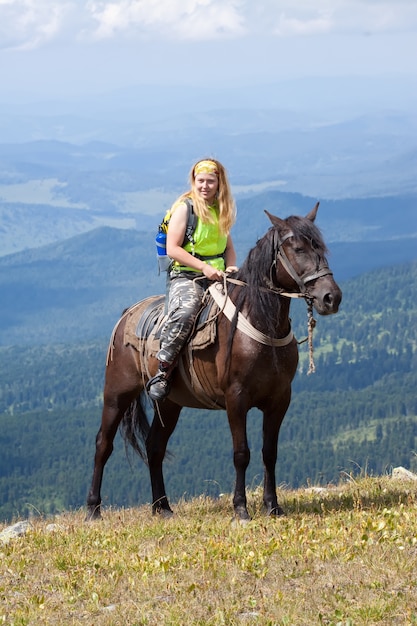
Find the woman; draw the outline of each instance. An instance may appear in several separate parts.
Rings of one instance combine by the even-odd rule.
[[[236,271],[236,255],[230,232],[236,216],[235,205],[225,170],[221,163],[214,159],[204,159],[195,164],[190,173],[191,190],[181,195],[174,204],[167,235],[167,254],[173,260],[169,278],[168,305],[167,319],[161,331],[160,348],[157,357],[159,364],[159,371],[147,384],[148,395],[154,400],[162,400],[168,395],[170,388],[170,379],[179,354],[189,337],[196,317],[201,307],[202,297],[208,286],[209,281],[221,280],[225,272]],[[188,213],[185,198],[192,199],[194,213],[198,218],[192,241],[184,243]]]

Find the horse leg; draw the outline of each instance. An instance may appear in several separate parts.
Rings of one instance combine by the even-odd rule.
[[[102,419],[101,425],[96,437],[96,450],[95,454],[93,475],[90,489],[87,498],[87,513],[86,520],[92,520],[101,518],[101,488],[104,468],[113,450],[113,443],[117,430],[119,424],[124,414],[124,410],[117,407],[105,404],[103,408]]]
[[[234,513],[237,518],[242,521],[250,520],[250,516],[247,509],[246,486],[246,471],[250,461],[250,452],[247,439],[246,425],[247,421],[247,410],[233,399],[226,402],[228,419],[232,437],[233,445],[233,458],[236,478],[234,492],[233,501]]]
[[[96,450],[95,454],[93,475],[90,489],[87,498],[87,521],[101,518],[101,488],[104,468],[113,451],[113,444],[117,431],[119,425],[124,415],[132,400],[131,396],[128,396],[111,400],[107,398],[105,393],[102,415],[101,425],[96,437]]]
[[[277,516],[285,514],[283,510],[278,503],[276,491],[276,476],[275,472],[276,466],[279,430],[285,415],[286,410],[280,410],[280,415],[277,416],[277,410],[271,410],[269,411],[264,411],[263,418],[263,445],[262,452],[264,468],[264,480],[263,499],[267,514],[271,516]]]
[[[167,516],[174,514],[170,507],[166,493],[163,474],[163,463],[169,438],[172,434],[177,424],[182,407],[172,402],[166,398],[163,403],[159,403],[155,408],[153,421],[146,442],[146,449],[151,482],[152,496],[152,513]]]
[[[122,346],[117,345],[118,349],[113,360],[107,365],[104,388],[102,417],[101,426],[96,437],[96,449],[94,463],[94,468],[91,486],[87,498],[87,520],[97,519],[101,517],[101,487],[104,468],[113,450],[113,443],[119,425],[127,409],[140,391],[136,363],[133,357],[126,361],[126,354],[134,356],[133,349],[126,353]]]

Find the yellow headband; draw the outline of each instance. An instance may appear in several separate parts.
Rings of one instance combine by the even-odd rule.
[[[195,165],[194,170],[194,176],[204,173],[218,175],[218,168],[217,164],[213,161],[211,160],[202,160]]]

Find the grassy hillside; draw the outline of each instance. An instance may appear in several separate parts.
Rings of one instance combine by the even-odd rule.
[[[206,626],[257,624],[264,626],[306,625],[355,626],[417,623],[416,545],[417,510],[414,483],[402,483],[386,476],[376,478],[362,477],[322,490],[281,490],[278,495],[287,515],[276,520],[263,516],[259,491],[250,492],[249,501],[253,519],[246,525],[231,523],[230,495],[214,499],[203,497],[177,504],[175,517],[167,519],[151,516],[147,507],[108,511],[103,521],[85,524],[82,512],[67,513],[51,519],[33,518],[26,534],[2,546],[2,562],[0,619],[6,624],[99,624],[103,626],[171,625]]]

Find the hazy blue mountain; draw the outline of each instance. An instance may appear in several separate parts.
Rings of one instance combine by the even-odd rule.
[[[320,205],[317,222],[324,234],[327,242],[344,241],[383,241],[406,237],[417,236],[417,194],[360,198],[348,198],[337,200],[322,199],[318,197],[306,197],[300,194],[274,191],[267,191],[238,201],[238,218],[235,228],[235,237],[248,243],[247,239],[262,235],[269,221],[265,222],[264,212],[265,208],[271,213],[284,217],[292,214],[305,215],[320,200]]]
[[[153,233],[103,227],[63,241],[0,258],[0,345],[48,343],[81,341],[109,336],[114,325],[124,308],[149,295],[165,292],[165,275],[158,275]],[[339,282],[376,268],[387,267],[417,258],[416,239],[404,237],[380,241],[358,242],[335,242],[330,245],[330,264]],[[269,221],[261,210],[256,216],[248,203],[247,214],[243,213],[235,240],[240,263],[257,240],[269,228]]]
[[[397,197],[391,237],[409,235],[416,231],[407,206],[417,198],[417,124],[415,83],[400,78],[374,78],[365,84],[363,79],[285,81],[246,88],[225,87],[218,89],[153,86],[132,87],[107,94],[98,100],[0,104],[0,129],[3,142],[0,146],[0,256],[65,239],[104,225],[119,228],[152,229],[154,216],[159,216],[187,184],[187,172],[194,159],[213,154],[225,163],[241,212],[252,195],[280,190],[286,196],[273,196],[275,205],[291,206],[293,193],[297,210],[304,210],[303,196],[309,201],[321,200],[326,224],[326,237],[339,240],[385,239],[384,224],[393,214],[393,197]],[[382,200],[370,223],[369,216],[378,199]],[[367,200],[352,207],[352,200],[362,198]],[[263,94],[263,107],[259,108],[259,91]],[[267,195],[258,200],[268,202]]]
[[[178,193],[159,190],[138,190],[137,176],[131,171],[122,170],[100,171],[72,169],[66,176],[64,184],[56,178],[45,178],[41,180],[19,179],[23,171],[16,175],[10,170],[14,185],[0,185],[0,256],[62,240],[104,225],[120,228],[154,231],[163,214]],[[241,186],[237,195],[238,219],[235,232],[239,238],[250,246],[254,236],[261,236],[268,225],[262,209],[284,216],[291,214],[304,214],[320,199],[321,205],[319,220],[328,241],[352,241],[384,239],[415,235],[417,231],[417,193],[374,196],[364,198],[350,197],[335,200],[272,189],[260,191],[258,186]],[[20,195],[25,198],[25,202],[12,201],[13,194]],[[10,199],[1,201],[2,188],[4,194],[9,193]],[[246,242],[245,233],[249,234],[250,240]]]
[[[150,84],[130,85],[95,95],[84,94],[50,100],[41,97],[29,99],[15,98],[12,93],[3,93],[0,105],[0,127],[3,141],[22,142],[31,137],[46,139],[61,139],[72,142],[78,138],[84,141],[105,137],[112,142],[122,139],[130,146],[137,136],[128,131],[133,128],[144,131],[144,120],[151,131],[174,118],[177,111],[182,112],[186,118],[197,112],[203,114],[221,109],[233,112],[236,121],[238,111],[251,111],[253,115],[260,110],[260,103],[264,104],[264,111],[273,111],[275,120],[271,128],[287,127],[295,120],[304,122],[347,119],[362,114],[398,111],[406,113],[416,112],[417,92],[416,78],[409,75],[393,75],[385,74],[373,76],[315,77],[244,84],[236,84],[233,80],[229,84],[200,86],[185,83],[176,85]]]
[[[393,110],[346,116],[307,117],[299,112],[272,108],[260,110],[216,108],[172,114],[152,122],[140,115],[126,122],[127,129],[109,137],[99,129],[94,133],[98,121],[91,121],[91,133],[81,141],[68,137],[59,141],[45,136],[42,140],[0,145],[0,181],[45,177],[57,177],[63,182],[70,182],[75,172],[84,185],[97,178],[108,187],[108,174],[125,172],[137,189],[151,189],[156,187],[175,188],[184,186],[190,162],[207,154],[214,154],[226,164],[233,185],[254,184],[279,180],[284,182],[286,190],[330,197],[389,194],[416,190],[415,178],[417,115]]]

